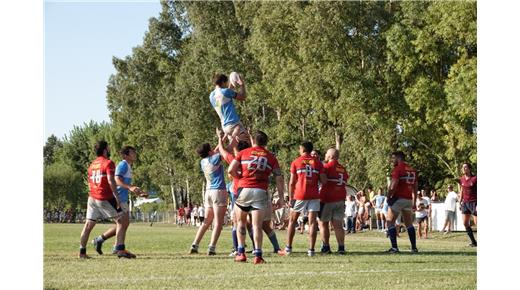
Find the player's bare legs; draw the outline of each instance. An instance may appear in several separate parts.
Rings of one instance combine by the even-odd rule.
[[[211,238],[210,244],[210,252],[213,252],[219,237],[223,227],[224,219],[225,214],[227,209],[226,206],[218,206],[214,205],[213,209],[215,218],[214,221],[214,227]],[[212,248],[213,250],[213,251],[211,251]]]
[[[325,245],[329,245],[330,234],[329,223],[328,221],[319,221],[320,232],[320,236],[323,244]]]
[[[412,253],[413,252],[417,252],[416,241],[416,236],[415,229],[413,225],[413,218],[414,220],[413,214],[411,210],[402,210],[402,213],[403,221],[407,229],[408,234],[411,246]],[[426,228],[427,230],[427,224],[426,226],[425,224]]]
[[[234,209],[237,220],[237,234],[238,246],[237,251],[238,253],[235,259],[235,261],[241,262],[245,262],[246,260],[245,253],[244,255],[245,249],[245,244],[247,229],[246,231],[247,224],[247,220],[248,212],[244,211],[239,207],[235,205]]]
[[[192,250],[194,245],[198,247],[198,246],[202,238],[207,230],[210,226],[213,221],[214,215],[213,208],[209,207],[205,207],[205,217],[204,222],[199,228],[197,232],[194,240],[192,244]]]
[[[292,245],[296,229],[295,231],[295,229],[299,215],[300,215],[300,213],[293,210],[291,210],[289,219],[289,223],[287,229],[287,241],[286,252],[292,248]]]
[[[263,232],[262,226],[265,213],[265,210],[252,210],[251,212],[252,218],[252,222],[254,235],[253,236],[256,249],[254,250],[259,251],[261,251],[262,247],[263,237]]]
[[[309,223],[309,250],[314,250],[315,245],[316,241],[317,233],[317,222],[316,218],[317,216],[317,212],[309,211],[308,215]]]
[[[82,231],[80,237],[80,247],[82,248],[86,248],[87,242],[90,234],[92,230],[95,226],[96,225],[96,221],[91,220],[87,219],[85,223]]]
[[[340,220],[332,220],[332,225],[334,229],[335,234],[338,245],[338,248],[344,248],[345,238],[345,232],[343,228],[342,221]]]

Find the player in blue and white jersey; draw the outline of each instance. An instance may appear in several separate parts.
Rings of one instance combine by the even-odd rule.
[[[209,99],[213,107],[219,116],[221,123],[221,127],[230,140],[232,140],[243,133],[246,133],[244,127],[240,121],[240,118],[237,113],[233,100],[234,99],[242,101],[246,99],[246,86],[244,81],[241,78],[238,83],[241,86],[237,92],[230,88],[227,76],[222,74],[215,74],[213,81],[215,88],[210,94]]]
[[[197,152],[202,159],[200,162],[201,169],[205,176],[207,186],[204,196],[204,202],[205,212],[204,223],[200,226],[190,249],[190,254],[198,253],[199,244],[205,233],[213,221],[215,220],[210,243],[208,249],[208,255],[216,255],[216,244],[220,235],[223,225],[228,202],[228,199],[224,177],[224,170],[221,161],[221,156],[215,149],[211,150],[210,144],[206,143],[197,148]]]

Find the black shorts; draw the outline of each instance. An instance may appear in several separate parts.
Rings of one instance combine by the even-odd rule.
[[[471,201],[469,202],[462,202],[461,206],[461,210],[462,214],[470,214],[476,216],[477,216],[477,201]]]
[[[204,217],[199,217],[199,219],[201,223],[204,222]]]
[[[425,216],[421,218],[417,218],[416,217],[417,223],[421,223],[425,221],[426,220],[427,222],[428,216]]]

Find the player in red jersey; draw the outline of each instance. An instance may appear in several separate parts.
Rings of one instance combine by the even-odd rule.
[[[470,219],[473,214],[473,220],[476,226],[477,224],[477,176],[472,174],[471,169],[471,165],[468,163],[464,163],[462,166],[463,175],[459,178],[459,199],[461,202],[461,211],[463,215],[463,221],[467,234],[472,242],[468,245],[472,247],[477,247],[477,242],[474,237],[472,229],[470,225]]]
[[[239,193],[235,205],[236,214],[238,218],[238,253],[234,261],[242,262],[246,262],[245,249],[245,239],[247,218],[247,214],[251,212],[255,244],[254,255],[255,253],[254,264],[259,264],[265,262],[262,257],[262,226],[266,210],[270,201],[267,192],[269,180],[269,176],[272,172],[275,177],[277,189],[279,194],[283,195],[284,189],[283,177],[277,160],[275,156],[265,148],[269,139],[265,133],[258,131],[251,140],[252,146],[253,147],[240,151],[230,165],[228,172],[235,177],[239,177],[238,189]],[[279,199],[279,206],[283,206],[283,200]]]
[[[346,190],[346,186],[349,176],[347,171],[338,161],[339,155],[339,151],[335,149],[329,149],[326,153],[325,157],[324,172],[327,177],[327,182],[323,184],[320,190],[320,199],[321,205],[319,217],[320,217],[320,233],[323,244],[321,250],[322,253],[331,253],[330,245],[329,243],[330,233],[329,222],[332,222],[337,242],[338,242],[338,254],[345,254],[345,250],[344,239],[345,235],[343,227],[343,221],[345,209]]]
[[[122,217],[124,213],[121,207],[116,187],[115,174],[115,164],[109,159],[110,151],[107,141],[98,141],[94,147],[97,157],[92,163],[88,169],[88,179],[90,191],[87,206],[86,221],[80,237],[80,251],[79,258],[90,258],[86,253],[86,246],[90,233],[96,224],[96,220],[100,218],[113,218],[116,223],[116,248],[118,257],[133,258],[136,256],[125,250],[124,241]]]
[[[387,221],[388,235],[390,239],[392,247],[387,251],[390,253],[400,253],[397,244],[397,231],[395,225],[396,218],[401,214],[407,229],[411,245],[411,249],[412,253],[418,252],[416,245],[416,233],[413,224],[412,210],[416,208],[416,199],[415,194],[418,189],[417,173],[415,169],[410,166],[404,161],[405,157],[404,153],[401,151],[392,152],[391,159],[394,167],[391,174],[391,181],[388,188],[388,207]]]
[[[251,147],[248,142],[235,138],[227,148],[224,147],[223,142],[225,137],[217,127],[216,132],[219,139],[218,150],[225,161],[229,164],[233,161],[236,155],[241,151],[250,147]],[[277,253],[283,256],[283,252],[280,248],[276,234],[271,225],[272,212],[273,208],[271,202],[270,194],[269,194],[267,206],[262,227],[263,231],[265,232],[272,244],[274,253]],[[238,241],[236,233],[237,224],[238,224],[237,217],[233,212],[231,216],[233,225],[232,229],[233,251],[231,255],[236,255],[238,246]],[[238,186],[239,178],[231,176],[232,180],[232,186],[231,191],[233,195],[232,198],[232,209],[234,209],[234,205],[238,194]],[[250,223],[248,223],[247,228],[254,246],[254,239],[252,235],[252,228]],[[230,147],[234,152],[230,152]]]
[[[295,232],[295,227],[300,213],[307,211],[309,223],[309,243],[308,256],[315,256],[314,248],[317,234],[316,218],[320,210],[320,199],[318,185],[318,180],[323,184],[327,183],[327,178],[323,170],[323,165],[317,158],[310,155],[313,150],[313,144],[310,142],[303,142],[299,148],[300,157],[296,158],[291,165],[291,173],[289,190],[290,200],[294,200],[294,205],[291,210],[287,234],[287,244],[285,248],[285,252],[288,256],[292,251],[292,244]]]

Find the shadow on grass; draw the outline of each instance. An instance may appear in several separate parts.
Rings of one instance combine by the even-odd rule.
[[[418,253],[412,253],[408,250],[401,250],[401,252],[397,254],[392,254],[385,251],[348,251],[347,249],[346,255],[340,255],[336,253],[326,254],[316,253],[315,258],[324,257],[338,257],[345,256],[343,257],[356,256],[403,256],[401,255],[410,256],[477,256],[477,251],[472,252],[450,251],[421,251],[420,248]],[[288,258],[293,257],[307,257],[307,252],[303,252],[293,251]]]

